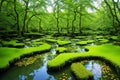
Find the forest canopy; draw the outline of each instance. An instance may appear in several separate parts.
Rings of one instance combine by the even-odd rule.
[[[120,1],[118,0],[1,0],[0,3],[0,30],[1,34],[2,32],[15,33],[19,35],[23,35],[26,33],[34,32],[47,33],[49,32],[54,33],[52,32],[60,34],[61,33],[71,34],[78,33],[82,35],[83,34],[111,34],[118,35],[120,31]]]

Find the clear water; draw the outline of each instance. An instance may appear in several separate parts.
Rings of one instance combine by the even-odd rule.
[[[63,70],[59,71],[52,72],[48,72],[47,67],[47,62],[52,59],[56,56],[56,52],[55,48],[59,47],[59,45],[55,43],[56,44],[52,44],[52,46],[51,50],[47,53],[46,53],[39,55],[39,59],[37,59],[34,63],[27,66],[20,66],[22,67],[15,66],[11,67],[8,71],[4,73],[0,76],[0,80],[75,80],[72,74],[71,73],[70,66],[64,68]],[[88,70],[92,72],[94,75],[94,80],[113,80],[112,77],[113,75],[114,77],[114,79],[119,80],[119,79],[115,73],[109,68],[110,67],[101,62],[97,61],[90,60],[92,61],[87,61],[83,62],[85,61],[82,62]],[[67,47],[67,52],[85,52],[85,48],[83,46],[79,46],[75,44],[75,43],[74,41],[71,45],[65,46],[63,47]],[[30,48],[28,47],[34,46],[34,47],[37,45],[32,45],[31,43],[27,45],[25,45],[25,48]],[[93,46],[96,44],[92,43],[88,45]],[[110,73],[108,73],[104,71],[108,71]],[[107,68],[111,70],[106,70]]]
[[[20,66],[22,67],[14,66],[12,67],[6,72],[0,76],[0,80],[57,80],[61,79],[70,80],[75,80],[71,78],[73,77],[72,76],[70,72],[70,68],[65,69],[58,72],[52,72],[52,73],[47,71],[47,64],[48,60],[52,60],[50,59],[54,58],[55,55],[54,55],[50,53],[47,53],[39,55],[39,59],[36,60],[33,64],[26,66]]]
[[[100,61],[91,60],[89,61],[84,61],[82,62],[86,68],[87,69],[94,75],[94,79],[92,80],[119,80],[119,78],[115,72],[116,71],[114,71],[109,67],[111,66],[109,66],[104,63]]]

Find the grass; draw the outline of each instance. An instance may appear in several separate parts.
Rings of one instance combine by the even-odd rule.
[[[51,45],[47,44],[44,44],[38,47],[22,48],[20,49],[15,48],[1,47],[0,48],[0,69],[4,68],[8,66],[9,66],[9,62],[14,61],[16,59],[20,59],[21,56],[26,55],[33,54],[35,52],[40,52],[48,50],[51,48]]]
[[[76,76],[77,80],[88,80],[92,78],[93,78],[93,74],[89,71],[80,63],[74,63],[71,65],[71,69],[74,75]]]
[[[63,66],[68,62],[72,60],[74,60],[78,58],[85,57],[93,56],[94,57],[102,57],[110,61],[114,64],[120,67],[120,46],[116,46],[111,44],[102,44],[104,45],[92,46],[86,46],[87,50],[88,49],[90,50],[88,52],[78,53],[63,53],[59,55],[52,60],[50,60],[47,64],[48,68],[58,68]]]

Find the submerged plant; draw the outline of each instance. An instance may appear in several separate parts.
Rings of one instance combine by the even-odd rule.
[[[27,58],[26,57],[15,63],[15,65],[19,66],[19,67],[23,66],[27,66],[34,63],[39,57],[40,59],[40,56],[38,55],[37,55]]]

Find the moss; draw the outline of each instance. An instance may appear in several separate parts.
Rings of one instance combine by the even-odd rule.
[[[58,47],[57,49],[56,47],[56,51],[60,53],[64,52],[68,49],[64,47]]]
[[[95,40],[88,40],[87,43],[91,43],[95,42]]]
[[[52,39],[46,39],[47,42],[56,43],[57,41],[58,40]]]
[[[24,47],[24,43],[18,43],[18,41],[16,40],[13,40],[9,41],[2,41],[3,46],[7,46],[16,47]]]
[[[76,44],[81,45],[86,45],[87,43],[87,41],[79,41],[81,42],[77,42]]]
[[[113,40],[117,40],[118,38],[118,36],[111,36],[110,39]]]
[[[110,41],[107,39],[98,39],[100,43],[106,43]]]
[[[75,36],[75,38],[80,39],[86,38],[86,36]]]
[[[74,63],[71,65],[71,69],[73,73],[76,77],[78,80],[88,80],[93,78],[93,74],[89,71],[80,63]]]
[[[97,57],[102,57],[107,60],[108,60],[114,64],[120,67],[120,46],[116,46],[111,44],[102,44],[104,45],[92,46],[86,46],[87,49],[89,49],[89,52],[84,52],[80,54],[81,53],[66,53],[68,54],[64,53],[63,53],[59,55],[52,60],[50,60],[47,64],[48,68],[58,68],[65,65],[68,61],[74,60],[78,58],[85,57],[90,57],[88,56],[92,57],[90,56]]]
[[[31,44],[36,45],[41,45],[45,43],[43,42],[34,42]]]
[[[102,36],[97,36],[94,38],[101,39],[104,37]]]
[[[42,40],[39,38],[37,39],[31,40],[34,42],[38,42]]]
[[[0,47],[0,53],[1,51],[0,56],[0,68],[4,68],[8,66],[9,66],[9,62],[16,60],[14,59],[19,59],[21,56],[33,54],[35,52],[40,52],[48,50],[51,48],[51,45],[47,44],[43,44],[43,45],[37,47],[23,48],[20,49],[14,48]]]
[[[60,46],[70,44],[72,42],[68,41],[65,41],[57,40],[57,42]]]

